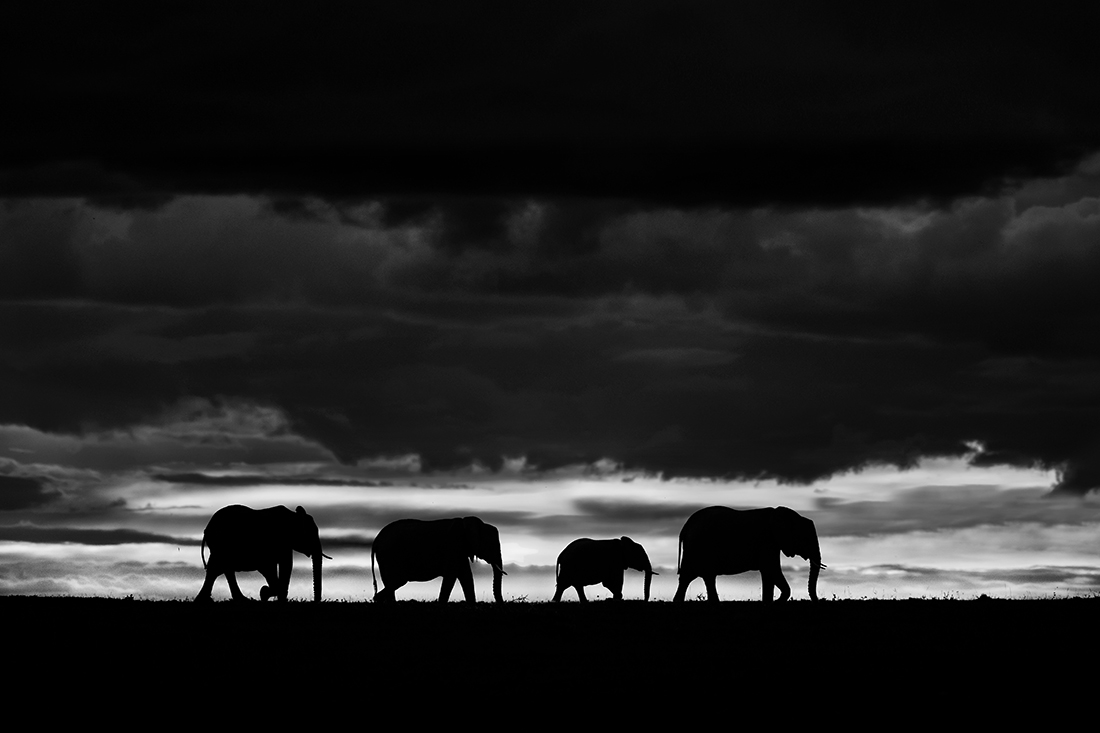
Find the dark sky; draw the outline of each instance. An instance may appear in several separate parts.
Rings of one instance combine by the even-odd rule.
[[[1054,174],[1098,146],[1095,61],[1091,45],[1098,10],[1012,12],[921,3],[899,5],[779,3],[758,7],[725,3],[409,3],[384,8],[306,9],[291,3],[187,3],[135,4],[27,3],[7,11],[2,37],[8,67],[4,191],[16,194],[41,193],[140,197],[188,192],[258,192],[346,197],[440,195],[587,196],[720,205],[885,203],[973,193],[1007,175]]]
[[[969,9],[927,3],[875,5],[684,3],[406,3],[346,11],[285,4],[29,4],[5,8],[0,41],[5,80],[0,168],[0,423],[69,435],[161,425],[191,404],[278,413],[272,433],[318,445],[343,462],[416,455],[426,472],[524,457],[530,470],[613,462],[670,477],[775,478],[803,483],[873,464],[912,466],[922,457],[971,455],[980,464],[1058,468],[1062,490],[1082,494],[1100,485],[1100,302],[1100,107],[1096,9]],[[4,503],[42,501],[46,481],[21,471],[4,479]]]

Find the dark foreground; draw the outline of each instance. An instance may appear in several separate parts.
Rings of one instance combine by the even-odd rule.
[[[1059,724],[1093,717],[1100,598],[1038,601],[944,600],[793,602],[768,606],[758,602],[691,603],[526,603],[465,605],[406,602],[383,606],[366,603],[208,604],[99,599],[0,597],[0,613],[8,641],[9,700],[50,717],[183,726],[232,723],[347,728],[468,722],[493,728],[586,728],[604,724],[694,728],[786,725],[800,720],[888,726],[914,720],[949,725],[1029,722],[1034,714]]]

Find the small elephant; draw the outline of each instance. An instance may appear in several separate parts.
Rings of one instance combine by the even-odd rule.
[[[560,602],[563,592],[569,587],[574,587],[581,602],[586,601],[583,586],[601,583],[612,593],[615,600],[622,600],[622,590],[625,569],[629,568],[645,572],[644,600],[649,601],[652,576],[657,574],[653,570],[645,549],[627,536],[618,539],[596,540],[585,538],[574,540],[558,555],[556,566],[556,590],[553,601]]]
[[[225,574],[234,600],[248,600],[237,584],[235,571],[259,571],[268,583],[260,591],[261,601],[275,597],[286,602],[293,563],[293,552],[297,551],[313,559],[314,601],[320,601],[322,587],[321,558],[332,559],[322,552],[318,528],[312,517],[300,506],[294,511],[278,506],[257,510],[241,505],[231,505],[218,510],[211,518],[204,532],[201,552],[207,577],[195,601],[210,601],[213,584],[219,575]],[[209,563],[204,555],[207,545],[210,549]]]
[[[371,556],[376,602],[395,601],[395,591],[409,582],[426,581],[442,576],[439,602],[447,602],[456,580],[460,583],[467,603],[475,603],[473,578],[471,564],[475,557],[483,559],[493,567],[493,594],[496,602],[502,602],[502,576],[507,574],[503,571],[499,533],[496,527],[474,516],[458,518],[431,520],[403,519],[394,521],[381,529],[372,544]],[[383,591],[378,591],[374,568],[376,554],[384,586]]]
[[[684,600],[688,585],[696,578],[703,577],[709,601],[719,601],[715,580],[716,576],[758,570],[761,574],[763,602],[772,601],[775,586],[780,588],[780,601],[785,601],[791,596],[791,588],[781,572],[780,553],[791,557],[798,555],[811,563],[807,590],[811,599],[817,601],[817,583],[820,570],[826,566],[822,563],[818,538],[813,521],[786,507],[739,510],[721,506],[712,506],[697,511],[689,517],[681,530],[679,538],[681,558],[678,563],[679,582],[673,601],[679,602]]]

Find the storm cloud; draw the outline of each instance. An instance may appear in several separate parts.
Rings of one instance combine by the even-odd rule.
[[[1098,437],[1089,417],[1098,406],[1095,287],[1100,188],[1090,163],[1067,178],[1033,183],[1010,194],[961,200],[949,208],[905,207],[836,210],[624,209],[618,203],[531,201],[512,210],[492,245],[444,247],[446,232],[433,218],[388,227],[381,215],[350,222],[319,201],[320,219],[287,218],[252,198],[179,199],[157,210],[110,212],[81,201],[41,200],[10,204],[0,220],[22,242],[29,228],[56,242],[18,259],[33,275],[41,258],[63,251],[73,264],[68,291],[51,298],[10,297],[0,304],[7,389],[0,422],[69,433],[155,427],[165,441],[227,456],[248,446],[256,461],[337,455],[344,462],[413,456],[425,472],[476,465],[499,470],[507,459],[523,458],[529,471],[608,460],[622,467],[673,476],[767,478],[803,482],[876,463],[907,467],[923,456],[972,456],[976,462],[1061,468],[1060,490],[1091,490]],[[590,243],[578,249],[553,241],[563,231]],[[380,211],[384,203],[363,202],[362,211]]]
[[[703,3],[683,8],[646,3],[507,8],[489,20],[442,3],[414,3],[398,9],[363,8],[340,20],[303,11],[221,9],[214,23],[202,7],[137,14],[133,32],[101,42],[120,8],[77,8],[46,21],[32,9],[16,10],[0,45],[26,70],[10,82],[11,130],[0,143],[0,424],[76,441],[75,466],[104,467],[296,462],[402,462],[426,473],[472,467],[494,471],[520,460],[528,473],[599,463],[661,476],[806,482],[875,465],[910,467],[925,457],[965,457],[977,464],[1057,468],[1057,490],[1080,495],[1100,486],[1098,291],[1100,268],[1100,121],[1089,18],[952,11],[952,23],[932,12],[915,17],[887,10],[751,9]],[[25,480],[4,493],[15,503],[36,502],[41,492]]]
[[[53,493],[41,480],[30,477],[0,475],[0,511],[20,510],[47,504],[54,498]]]

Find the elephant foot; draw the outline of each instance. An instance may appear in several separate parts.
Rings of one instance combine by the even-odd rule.
[[[201,594],[195,597],[194,602],[199,603],[212,603],[212,597],[208,594]]]

